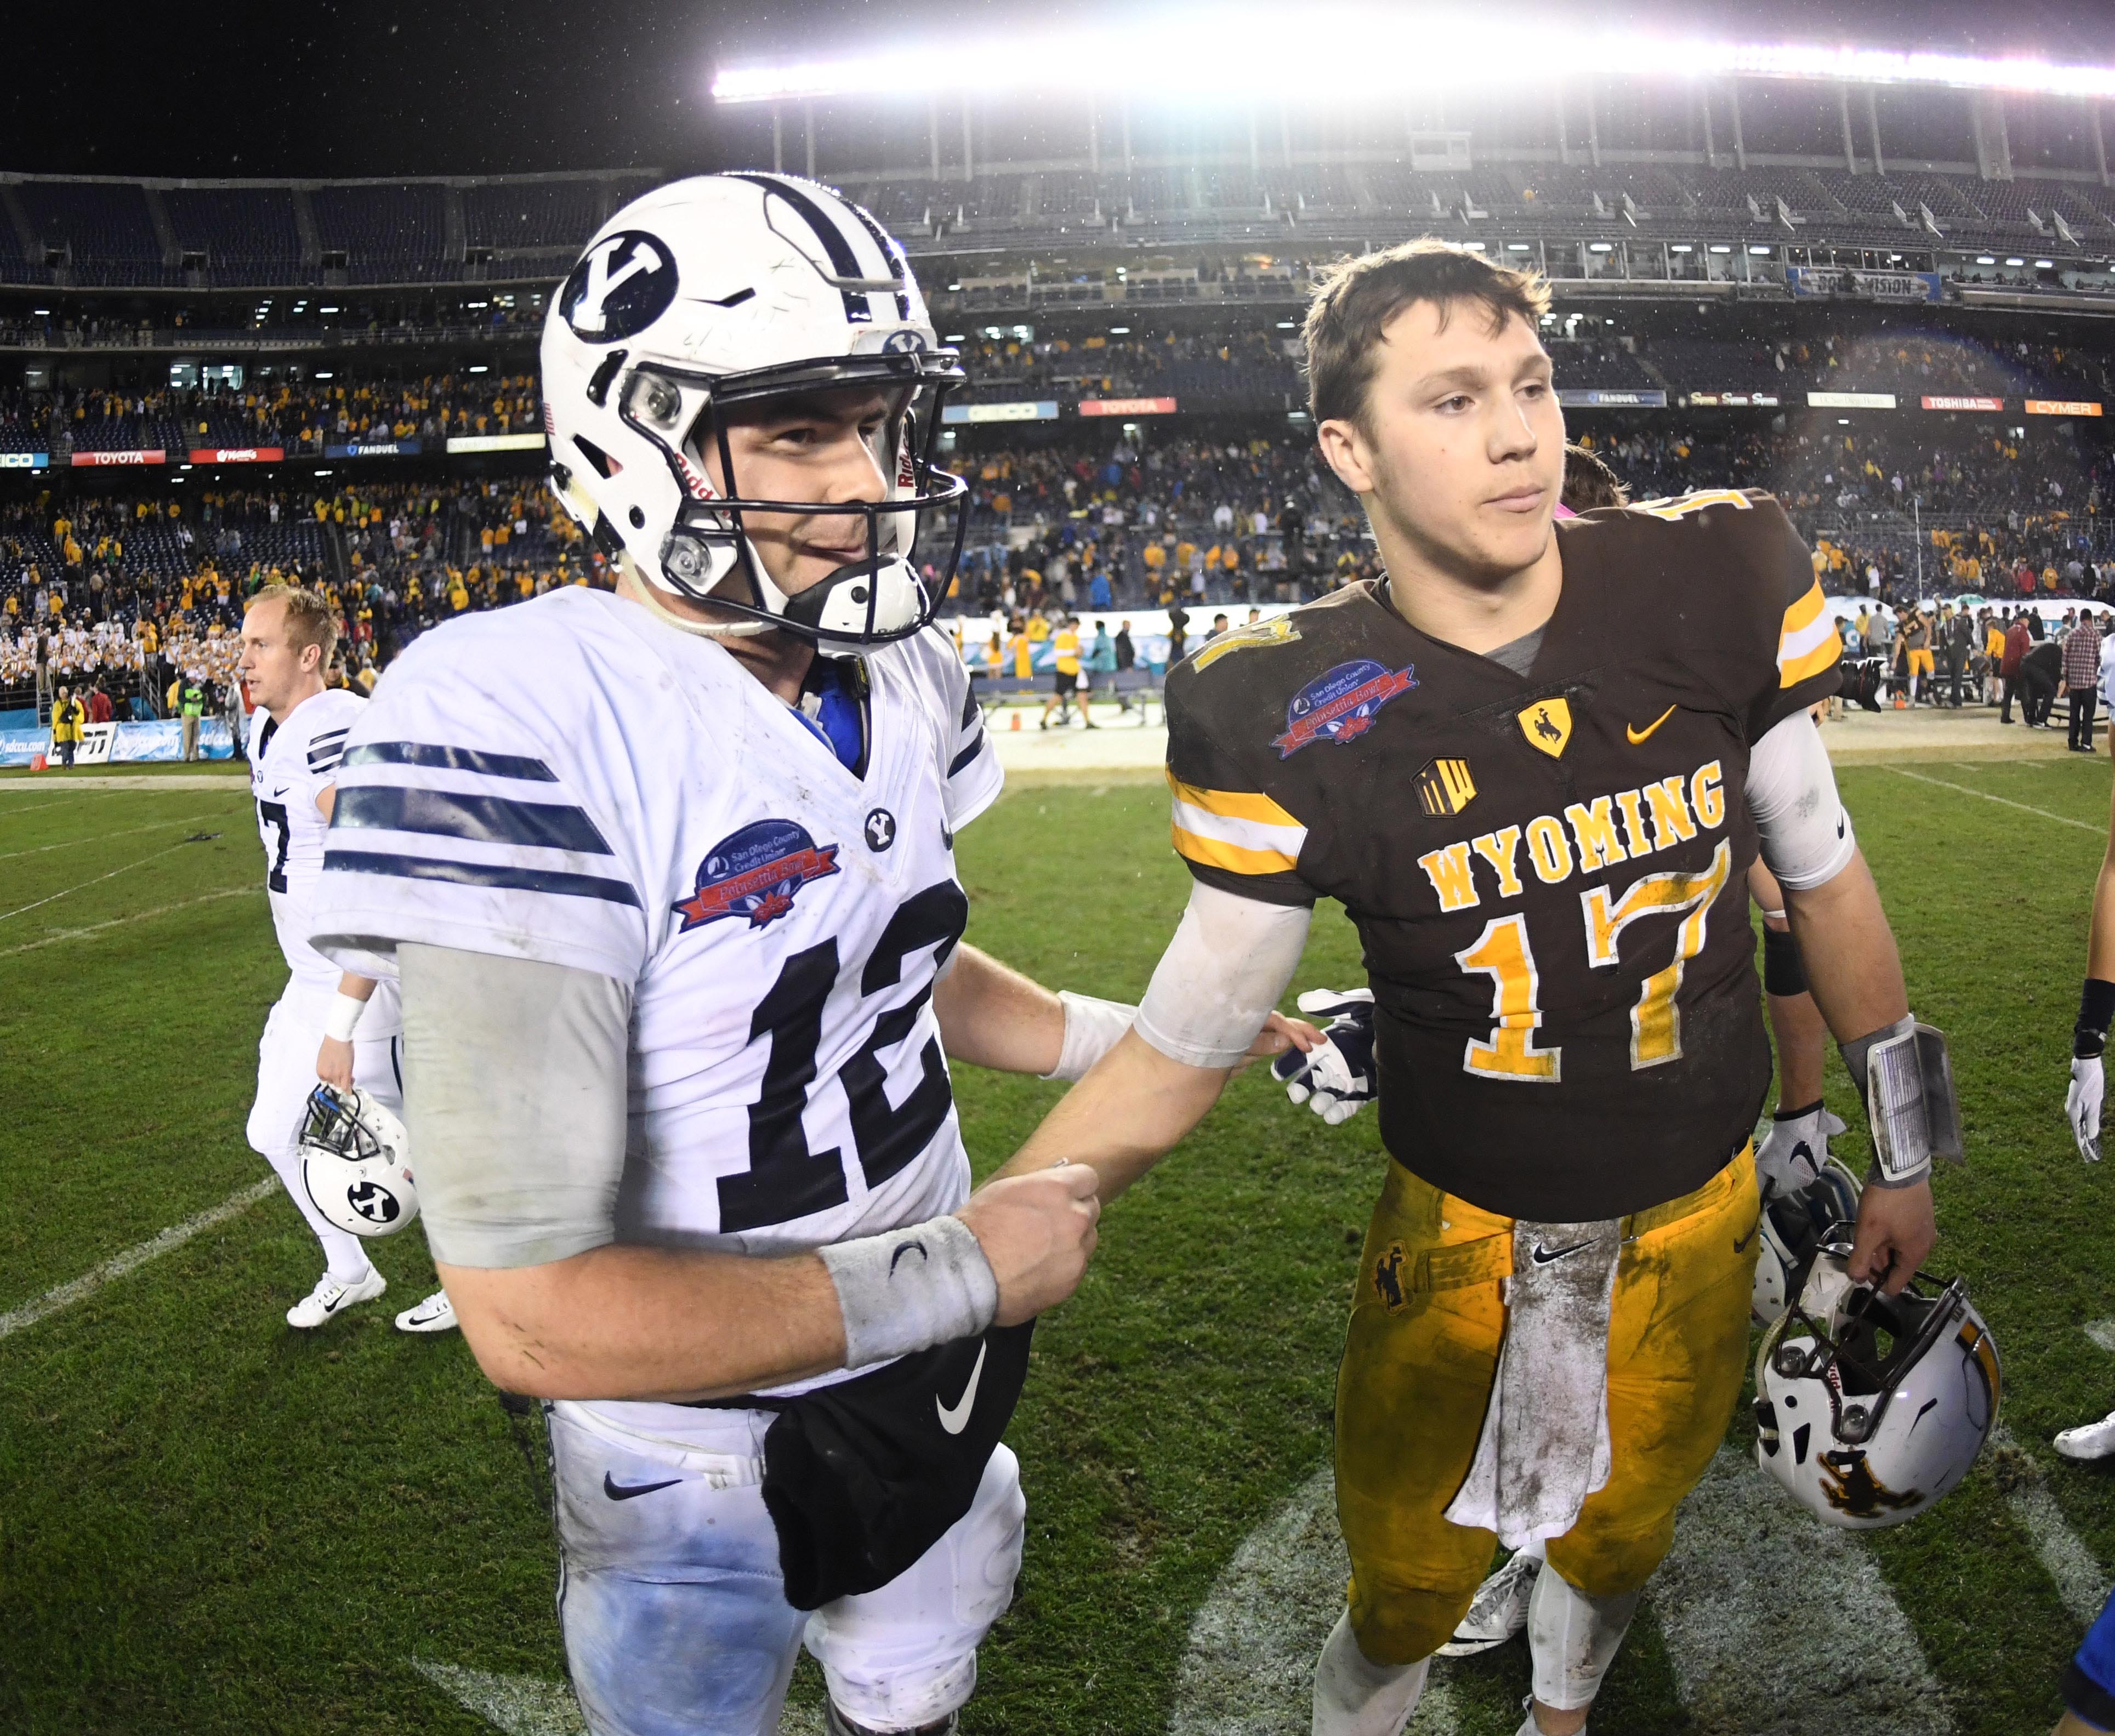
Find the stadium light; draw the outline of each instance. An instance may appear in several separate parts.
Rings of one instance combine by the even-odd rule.
[[[2058,96],[2115,98],[2115,67],[2067,65],[2023,55],[2002,57],[1808,44],[1743,44],[1670,33],[1582,28],[1547,16],[1521,34],[1538,45],[1530,58],[1493,53],[1488,18],[1469,10],[1338,6],[1306,14],[1308,25],[1288,38],[1282,13],[1254,7],[1199,8],[1110,25],[954,43],[902,46],[842,58],[725,67],[710,85],[713,99],[728,104],[848,96],[1002,95],[1030,90],[1071,95],[1343,103],[1346,98],[1393,97],[1466,85],[1517,86],[1528,80],[1741,78],[1937,86]],[[1346,41],[1361,45],[1355,57],[1341,53]],[[1269,55],[1254,53],[1259,40],[1273,44]]]

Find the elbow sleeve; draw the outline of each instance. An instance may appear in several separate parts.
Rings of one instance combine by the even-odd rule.
[[[1796,891],[1810,890],[1826,883],[1848,865],[1858,848],[1849,817],[1841,801],[1827,753],[1812,719],[1803,711],[1775,725],[1753,746],[1745,790],[1759,832],[1763,860],[1781,886]]]
[[[1200,1068],[1231,1068],[1242,1059],[1291,980],[1305,945],[1313,913],[1307,907],[1276,905],[1245,898],[1200,883],[1194,884],[1189,904],[1140,1005],[1133,1028],[1144,1041],[1172,1060]]]
[[[562,1260],[611,1242],[626,1143],[630,988],[598,972],[537,961],[407,942],[397,950],[403,1005],[406,1119],[429,1246],[437,1260],[470,1267],[514,1268]]]

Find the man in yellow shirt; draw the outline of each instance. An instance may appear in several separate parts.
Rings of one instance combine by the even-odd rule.
[[[1080,669],[1080,650],[1077,617],[1062,616],[1051,638],[1055,676],[1054,690],[1048,699],[1038,726],[1047,731],[1053,712],[1058,713],[1061,726],[1068,723],[1071,697],[1076,690]]]
[[[87,713],[79,699],[72,697],[68,688],[58,687],[51,714],[52,746],[64,767],[72,767],[77,747],[83,737]]]

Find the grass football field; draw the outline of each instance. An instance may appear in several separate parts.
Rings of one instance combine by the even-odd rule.
[[[374,1244],[389,1296],[313,1335],[282,1324],[321,1262],[291,1202],[273,1193],[61,1306],[29,1306],[268,1175],[243,1141],[259,1030],[282,982],[245,786],[106,788],[55,772],[0,793],[0,1729],[13,1734],[562,1731],[567,1729],[536,1425],[509,1420],[456,1336],[399,1335],[388,1318],[429,1289],[432,1270],[418,1234]],[[2083,1329],[2115,1313],[2115,1167],[2081,1165],[2060,1115],[2090,893],[2110,805],[2105,760],[1860,767],[1841,778],[1902,943],[1915,1009],[1951,1035],[1970,1156],[1939,1177],[1940,1271],[1965,1275],[2003,1351],[2008,1436],[1933,1514],[1866,1539],[1824,1539],[1830,1572],[1808,1573],[1801,1532],[1751,1467],[1728,1471],[1733,1504],[1684,1518],[1685,1572],[1654,1587],[1593,1718],[1600,1736],[2040,1733],[2056,1718],[2058,1677],[2115,1563],[2115,1472],[2057,1459],[2049,1432],[2115,1406],[2115,1358]],[[1078,1298],[1044,1321],[1013,1430],[1031,1508],[1017,1599],[986,1646],[966,1731],[1059,1736],[1181,1730],[1305,1731],[1304,1670],[1335,1610],[1327,1526],[1290,1524],[1287,1504],[1325,1491],[1334,1367],[1363,1225],[1385,1165],[1370,1115],[1331,1130],[1251,1074],[1179,1153],[1106,1214],[1102,1249]],[[1156,788],[1122,785],[1018,789],[960,839],[973,941],[1052,984],[1135,999],[1186,895]],[[1516,1645],[1448,1669],[1416,1731],[1512,1736],[1528,1664]],[[1011,1152],[1062,1088],[959,1069],[956,1086],[980,1173]],[[1351,928],[1333,909],[1319,919],[1298,987],[1360,981]],[[820,1679],[804,1663],[787,1728],[813,1729]],[[1831,1104],[1858,1129],[1856,1101],[1832,1056]]]

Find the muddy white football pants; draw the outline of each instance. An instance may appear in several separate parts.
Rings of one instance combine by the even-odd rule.
[[[248,1143],[269,1161],[323,1249],[331,1277],[346,1283],[364,1277],[370,1264],[360,1239],[333,1225],[314,1207],[302,1179],[297,1146],[309,1097],[317,1083],[316,1063],[335,989],[291,983],[270,1013],[259,1043],[257,1094],[245,1128]],[[403,1110],[397,1037],[355,1041],[354,1083],[401,1117]]]
[[[559,1610],[572,1683],[594,1736],[772,1736],[802,1641],[823,1666],[833,1701],[852,1720],[876,1730],[914,1729],[965,1704],[975,1684],[975,1647],[1009,1603],[1021,1560],[1025,1510],[1015,1455],[1002,1444],[994,1450],[970,1511],[909,1569],[881,1589],[803,1613],[785,1601],[777,1538],[759,1489],[767,1412],[701,1412],[695,1452],[631,1440],[590,1427],[564,1404],[548,1408],[562,1557]]]

